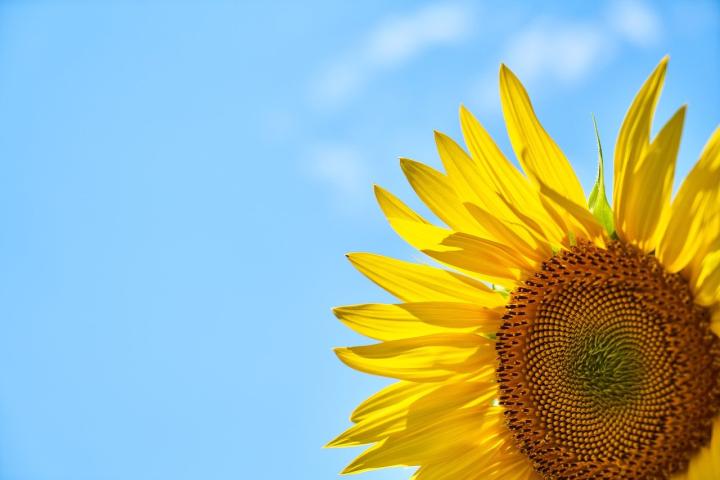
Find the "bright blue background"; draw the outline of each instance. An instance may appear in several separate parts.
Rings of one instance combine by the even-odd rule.
[[[504,60],[525,80],[542,121],[574,163],[586,188],[592,180],[596,159],[590,112],[595,112],[608,153],[632,96],[663,54],[672,56],[659,116],[665,120],[682,102],[690,104],[678,172],[685,174],[720,117],[720,4],[711,2],[621,3],[579,2],[572,8],[555,3],[529,8],[519,3],[329,2],[150,2],[92,3],[2,2],[0,14],[0,478],[9,480],[282,479],[332,479],[358,450],[321,450],[321,446],[346,426],[351,408],[385,381],[347,370],[335,359],[330,347],[365,342],[334,321],[330,306],[389,299],[350,268],[342,253],[358,249],[419,259],[393,235],[372,201],[371,182],[381,183],[417,207],[396,163],[400,154],[437,165],[432,136],[434,127],[458,137],[457,107],[462,102],[475,112],[509,154],[496,94],[498,63]],[[366,479],[408,478],[409,470],[365,474]]]

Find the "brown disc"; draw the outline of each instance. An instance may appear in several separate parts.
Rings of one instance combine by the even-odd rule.
[[[504,407],[506,421],[520,450],[530,458],[537,472],[547,479],[669,479],[672,474],[686,470],[690,457],[710,441],[713,417],[720,412],[720,340],[709,329],[709,311],[695,304],[687,283],[679,274],[668,274],[654,256],[643,254],[635,248],[616,241],[604,249],[584,242],[545,261],[541,270],[512,293],[497,341],[500,404]]]

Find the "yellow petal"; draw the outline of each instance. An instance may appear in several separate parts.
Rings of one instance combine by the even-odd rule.
[[[527,229],[535,238],[540,239],[537,243],[541,244],[546,243],[550,245],[552,250],[557,250],[566,236],[567,232],[565,222],[557,219],[552,216],[545,205],[540,201],[541,197],[538,191],[537,193],[538,202],[541,206],[542,216],[538,216],[538,211],[532,212],[522,210],[517,206],[512,204],[506,198],[501,197],[504,202],[523,223]],[[555,210],[551,209],[555,216],[556,214]]]
[[[501,418],[497,416],[490,418],[483,414],[485,407],[478,407],[459,410],[450,415],[445,416],[444,421],[428,423],[419,428],[414,428],[392,435],[382,442],[368,449],[346,468],[342,473],[357,473],[378,468],[393,466],[410,466],[423,464],[427,462],[436,462],[443,459],[461,454],[468,449],[462,445],[471,445],[474,437],[482,437],[487,429],[501,422]]]
[[[483,398],[485,402],[497,395],[497,387],[491,375],[487,375],[486,381],[481,382],[475,381],[444,384],[415,397],[409,402],[404,401],[366,418],[349,429],[332,442],[329,446],[349,446],[365,444],[380,441],[394,433],[401,432],[408,428],[423,428],[425,425],[443,421],[444,417],[465,406],[478,403],[478,399]]]
[[[411,480],[453,480],[457,479],[470,480],[527,480],[529,474],[528,469],[533,470],[530,463],[516,448],[510,439],[496,444],[489,448],[473,448],[459,455],[455,455],[443,462],[423,465]]]
[[[426,463],[421,466],[411,480],[446,480],[457,479],[472,480],[477,473],[478,468],[485,462],[488,452],[477,448],[474,448],[459,455],[452,455],[450,461],[428,464]]]
[[[491,200],[494,195],[486,195],[489,193],[494,194],[494,189],[488,178],[483,178],[479,168],[468,154],[451,138],[435,130],[435,139],[437,150],[452,186],[462,201],[470,201],[486,207],[486,200]]]
[[[533,239],[527,232],[527,228],[513,213],[507,206],[498,193],[500,188],[496,186],[491,177],[484,177],[477,163],[455,142],[447,136],[439,132],[435,132],[435,138],[439,154],[448,174],[450,182],[458,194],[459,198],[465,202],[465,206],[490,236],[486,238],[503,243],[508,240],[508,236],[514,238],[521,237],[524,243],[533,243],[528,249],[535,254],[540,246],[534,243]],[[518,172],[503,157],[499,160],[504,163],[519,176]],[[493,218],[478,218],[478,212],[485,212]],[[527,183],[524,178],[519,177],[520,182]],[[487,225],[493,221],[493,225]]]
[[[538,185],[542,182],[571,201],[581,206],[587,206],[582,187],[572,167],[560,149],[542,127],[536,116],[526,91],[518,79],[506,66],[502,65],[500,71],[500,91],[503,111],[510,139],[515,152],[529,178]]]
[[[495,355],[494,342],[476,334],[437,334],[428,336],[390,341],[372,345],[353,347],[342,347],[335,350],[338,357],[347,365],[362,372],[405,380],[430,382],[443,380],[461,373],[469,373],[478,370],[494,361]]]
[[[713,192],[712,190],[706,192],[707,200],[704,218],[702,228],[699,232],[700,237],[699,242],[699,246],[686,268],[690,279],[697,278],[703,260],[712,252],[718,249],[720,242],[720,181]]]
[[[375,185],[375,192],[377,200],[382,210],[391,226],[396,233],[413,247],[419,250],[434,248],[441,244],[444,239],[453,233],[450,229],[434,226],[408,207],[400,200],[391,193]]]
[[[695,302],[704,306],[710,306],[716,303],[720,303],[720,240],[714,245],[714,249],[705,256],[698,271],[697,277],[693,282]]]
[[[553,244],[559,243],[564,234],[553,221],[540,202],[536,189],[529,182],[507,159],[502,153],[487,132],[472,114],[465,108],[461,106],[460,115],[461,125],[465,141],[480,172],[481,177],[492,183],[493,188],[491,192],[486,193],[495,200],[500,199],[499,205],[496,201],[486,204],[487,209],[506,221],[518,221],[542,238]],[[522,211],[518,210],[517,205],[522,205]],[[482,185],[481,189],[487,188]]]
[[[478,480],[482,479],[495,480],[514,479],[518,480],[530,478],[534,478],[534,471],[528,459],[517,452],[512,452],[504,458],[490,464],[483,465],[479,470],[477,478]]]
[[[423,383],[404,381],[400,381],[391,384],[376,393],[362,402],[353,412],[350,417],[353,422],[357,423],[368,417],[372,416],[398,403],[402,403],[405,398],[423,394],[437,388],[439,384]],[[462,377],[462,381],[483,380],[487,378],[488,372],[494,372],[494,366],[490,365],[469,376]]]
[[[487,188],[486,183],[490,183],[495,191],[508,199],[510,203],[524,205],[532,204],[537,205],[537,201],[534,197],[527,180],[505,157],[487,132],[472,114],[462,106],[460,112],[460,119],[463,136],[479,171],[479,189]]]
[[[473,217],[466,210],[461,200],[453,189],[444,175],[428,166],[408,159],[401,159],[401,166],[410,184],[420,198],[435,215],[454,230],[474,233],[485,234],[484,229],[474,221]]]
[[[558,223],[562,222],[565,226],[566,232],[571,232],[574,238],[568,238],[566,244],[568,245],[577,239],[584,239],[589,240],[601,247],[605,247],[605,230],[588,209],[577,204],[555,191],[546,184],[541,183],[540,187],[541,199],[549,212],[555,212]]]
[[[552,254],[552,249],[547,240],[543,239],[538,236],[533,234],[530,228],[523,224],[511,225],[504,222],[490,212],[472,204],[466,204],[466,208],[476,219],[479,223],[483,224],[494,240],[507,245],[515,252],[523,256],[528,260],[532,266],[536,266],[543,261],[549,258]]]
[[[338,307],[332,311],[347,326],[360,334],[383,341],[455,331],[467,333],[474,332],[482,333],[495,332],[499,328],[504,309],[490,309],[472,304],[448,302],[418,302],[401,304],[369,304]]]
[[[481,282],[456,273],[424,265],[415,264],[369,253],[354,253],[347,256],[354,266],[371,280],[401,300],[410,302],[417,301],[453,301],[471,303],[488,307],[494,307],[504,305],[504,299]]]
[[[394,195],[390,192],[377,185],[374,185],[374,191],[379,205],[387,218],[390,219],[398,218],[406,220],[429,224],[429,222],[411,209]]]
[[[713,424],[713,430],[710,445],[704,447],[691,459],[686,478],[689,480],[720,480],[720,418],[716,418]]]
[[[623,224],[624,218],[618,218],[618,212],[626,212],[625,201],[626,189],[631,188],[632,175],[638,162],[641,160],[649,146],[649,138],[653,114],[661,92],[666,72],[668,57],[664,57],[656,68],[640,89],[623,121],[615,147],[614,169],[613,208],[615,215],[615,225]]]
[[[511,230],[492,216],[483,217],[480,210],[472,204],[465,205],[480,224],[484,223],[489,236],[500,237],[499,242],[463,233],[455,233],[447,229],[434,226],[415,213],[389,192],[376,186],[375,190],[378,201],[389,222],[398,235],[414,247],[442,263],[490,282],[510,288],[523,276],[520,269],[534,270],[540,260],[549,257],[548,249],[533,248]],[[513,250],[512,245],[522,249],[522,253]],[[532,256],[533,260],[529,262],[523,254]],[[510,247],[506,247],[503,243],[511,243]]]
[[[432,384],[401,381],[393,383],[372,395],[355,408],[351,416],[351,420],[356,423],[362,421],[363,419],[387,408],[392,408],[392,406],[405,401],[409,398],[426,393],[438,386]]]
[[[537,480],[541,479],[535,472],[530,462],[517,448],[507,433],[505,425],[501,421],[500,426],[504,432],[500,435],[496,435],[494,441],[481,446],[477,446],[438,463],[424,464],[412,478],[412,480],[453,480],[457,479],[470,480]]]
[[[495,221],[502,223],[509,229],[522,236],[525,226],[520,224],[515,216],[502,200],[498,193],[503,188],[497,187],[493,177],[497,177],[497,172],[493,172],[494,175],[487,175],[488,170],[493,170],[492,166],[487,165],[481,169],[479,164],[472,159],[456,142],[449,137],[436,131],[435,138],[438,152],[447,172],[450,183],[467,208],[471,205],[484,211],[492,212]],[[520,181],[527,183],[511,165],[498,153],[495,162],[501,162],[511,169]],[[501,242],[502,238],[495,236],[488,238]],[[479,224],[487,229],[486,222],[480,220]],[[495,235],[496,231],[488,231],[491,235]],[[478,126],[472,129],[482,128]]]
[[[667,270],[673,273],[682,269],[691,262],[704,246],[717,236],[717,231],[706,228],[710,225],[717,225],[715,217],[720,213],[720,128],[717,128],[706,145],[698,161],[682,184],[672,204],[670,217],[658,245],[657,255]]]
[[[326,447],[343,447],[359,445],[380,440],[390,434],[405,429],[408,408],[416,401],[439,387],[443,384],[407,382],[402,381],[393,384],[367,400],[364,404],[375,403],[363,415],[356,418],[353,416],[354,425],[326,445]]]
[[[666,124],[640,159],[634,164],[629,164],[625,169],[624,196],[620,208],[615,209],[615,227],[620,238],[635,245],[647,254],[656,248],[657,236],[662,221],[666,221],[669,210],[676,159],[680,143],[686,108],[682,106]]]
[[[441,245],[442,249],[427,249],[422,251],[441,262],[473,273],[484,280],[512,289],[522,279],[526,277],[533,268],[524,258],[502,244],[463,233],[454,233],[442,240]]]
[[[714,333],[720,337],[720,305],[716,305],[714,309],[711,312],[711,319],[710,328]]]
[[[708,255],[717,250],[720,243],[720,186],[714,196],[715,200],[710,200],[705,223],[701,234],[703,238],[697,251],[686,268],[687,278],[694,279],[698,277],[702,263]],[[711,206],[716,202],[718,205],[714,212]]]

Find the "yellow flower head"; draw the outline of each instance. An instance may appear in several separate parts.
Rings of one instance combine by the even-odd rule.
[[[445,173],[404,158],[401,166],[417,195],[446,226],[433,225],[388,192],[376,186],[377,200],[394,230],[409,243],[449,269],[410,263],[371,254],[349,254],[350,261],[366,276],[399,299],[402,303],[353,305],[334,309],[337,316],[350,328],[379,342],[371,345],[336,349],[339,359],[354,369],[399,380],[362,403],[350,417],[355,424],[328,445],[338,446],[372,445],[345,469],[344,474],[391,466],[418,466],[413,480],[520,479],[720,479],[720,162],[720,128],[715,131],[673,200],[671,188],[686,108],[682,107],[651,140],[652,120],[667,69],[665,57],[638,92],[621,127],[615,149],[612,209],[604,194],[602,152],[598,180],[588,200],[566,156],[538,122],[524,87],[505,65],[500,70],[501,101],[511,143],[523,172],[506,159],[479,122],[463,107],[459,114],[467,151],[445,135],[436,132],[436,142]]]

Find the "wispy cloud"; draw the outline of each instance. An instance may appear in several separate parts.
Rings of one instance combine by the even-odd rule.
[[[661,35],[661,22],[658,14],[647,5],[638,1],[617,1],[613,3],[608,11],[608,17],[609,25],[614,29],[618,36],[630,42],[640,46],[649,46],[657,42]]]
[[[328,188],[335,204],[340,210],[347,211],[356,210],[365,201],[368,196],[370,181],[367,165],[359,151],[352,146],[339,143],[315,145],[309,152],[306,164],[307,173],[312,179]]]
[[[506,50],[505,61],[525,79],[544,79],[563,82],[567,84],[576,82],[586,76],[597,62],[603,61],[608,52],[607,36],[595,25],[578,22],[565,22],[547,19],[542,19],[532,24],[529,28],[513,38]]]
[[[582,82],[591,74],[616,57],[624,43],[644,48],[656,44],[662,33],[662,25],[659,15],[646,4],[638,0],[619,0],[608,4],[604,14],[593,20],[563,19],[545,17],[532,20],[526,28],[511,37],[501,52],[501,60],[516,72],[526,84],[546,83],[573,86]],[[489,70],[480,74],[477,86],[476,100],[481,108],[489,110],[497,108],[496,91],[497,77],[496,70]]]
[[[471,26],[471,13],[465,5],[450,3],[439,3],[426,6],[405,16],[397,16],[384,19],[361,40],[357,47],[348,51],[321,73],[313,84],[311,94],[313,102],[327,108],[336,108],[345,104],[354,97],[376,77],[385,72],[402,67],[433,47],[455,44],[467,36]]]

